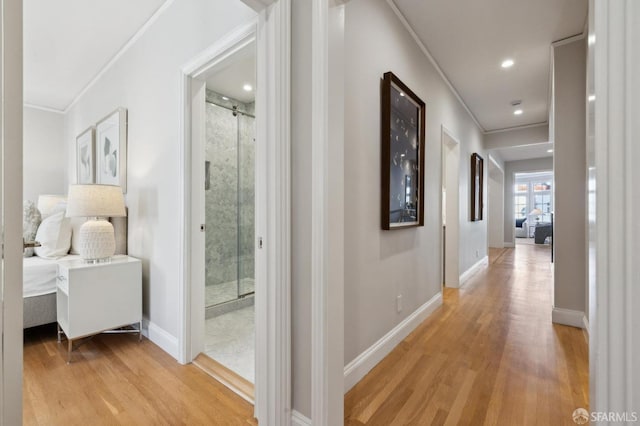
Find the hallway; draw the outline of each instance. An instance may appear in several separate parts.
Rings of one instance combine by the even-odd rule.
[[[577,407],[588,408],[588,345],[581,329],[551,324],[552,294],[549,246],[522,245],[515,249],[491,249],[489,267],[478,273],[461,290],[445,288],[443,305],[410,335],[345,396],[345,425],[453,425],[458,424],[485,425],[574,425],[572,414]]]

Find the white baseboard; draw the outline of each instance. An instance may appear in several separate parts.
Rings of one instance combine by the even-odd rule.
[[[293,409],[292,414],[291,425],[294,426],[311,426],[312,424],[311,419],[310,419],[299,412]]]
[[[589,322],[587,317],[585,313],[585,315],[583,315],[582,322],[583,329],[586,331],[587,335],[590,335]]]
[[[481,269],[489,265],[489,261],[488,256],[485,256],[460,275],[459,282],[459,287],[461,287],[476,273]]]
[[[442,293],[439,292],[390,331],[370,347],[345,366],[344,370],[344,374],[345,394],[354,386],[385,357],[421,323],[442,304]]]
[[[552,322],[558,324],[576,327],[579,328],[583,328],[585,316],[584,312],[580,311],[565,309],[561,308],[553,307],[552,314]]]
[[[515,243],[513,242],[504,242],[503,244],[504,248],[513,248],[515,247]]]
[[[143,319],[143,335],[166,352],[177,360],[179,359],[179,349],[178,338],[172,335],[165,330],[153,323],[147,319]]]

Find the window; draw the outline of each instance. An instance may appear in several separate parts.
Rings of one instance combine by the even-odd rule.
[[[527,195],[516,195],[515,198],[515,215],[516,219],[525,218],[527,214]]]

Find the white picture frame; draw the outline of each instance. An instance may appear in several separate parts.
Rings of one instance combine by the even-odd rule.
[[[76,158],[77,184],[91,184],[95,182],[95,127],[91,126],[79,134],[76,139]]]
[[[96,172],[95,183],[102,184],[118,185],[122,187],[123,193],[126,193],[127,176],[126,172],[127,158],[127,109],[120,107],[108,115],[96,124],[96,142],[95,146]]]

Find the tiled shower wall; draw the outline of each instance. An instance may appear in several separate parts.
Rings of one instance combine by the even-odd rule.
[[[227,283],[241,279],[254,277],[254,243],[255,239],[254,224],[254,172],[255,168],[254,129],[254,118],[243,114],[233,115],[232,111],[219,106],[236,107],[239,111],[254,115],[254,103],[247,104],[231,99],[226,100],[214,92],[207,90],[205,160],[209,162],[208,185],[205,185],[206,215],[206,286]]]

